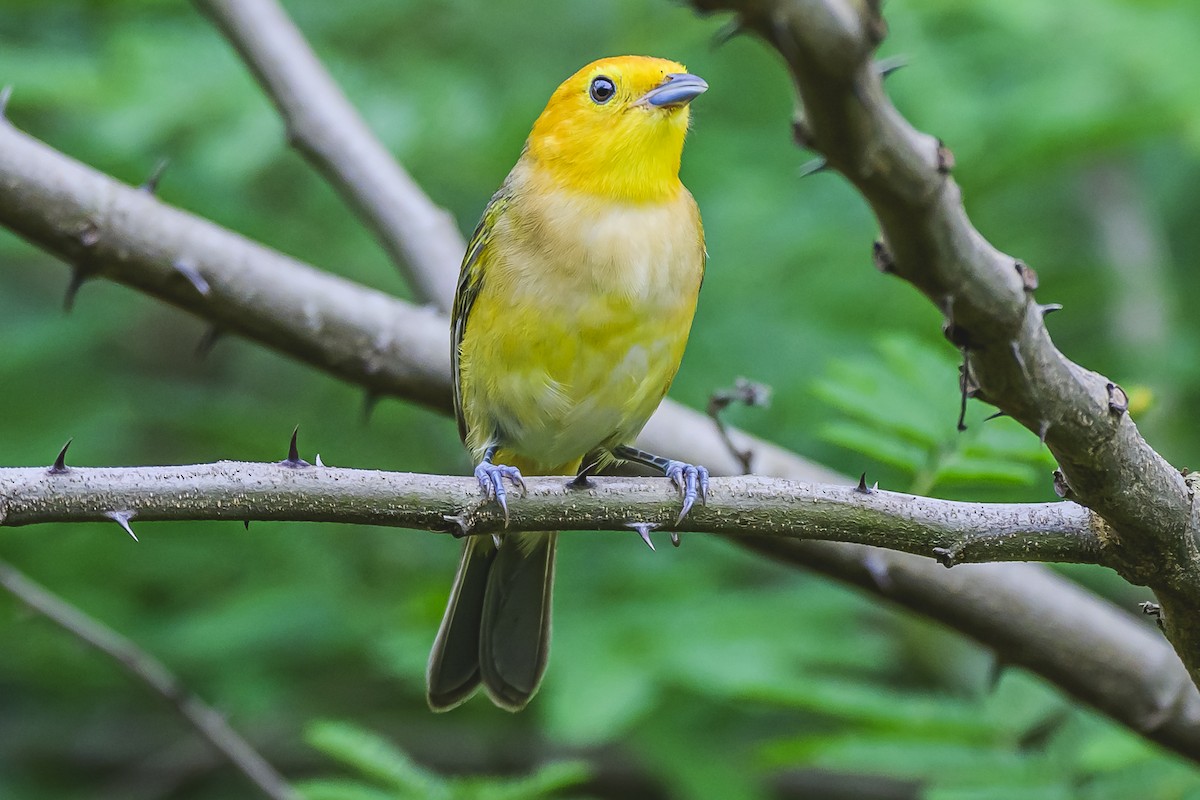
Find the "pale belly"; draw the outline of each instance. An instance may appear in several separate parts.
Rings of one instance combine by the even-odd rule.
[[[592,451],[632,441],[666,394],[680,363],[690,327],[694,301],[682,297],[675,303],[628,304],[627,300],[612,302],[599,299],[556,307],[507,308],[504,316],[515,325],[469,325],[463,341],[461,368],[464,376],[464,398],[471,446],[478,457],[491,442],[545,470],[571,463]],[[487,315],[486,305],[474,313]]]
[[[468,445],[478,459],[491,443],[525,463],[546,471],[562,469],[594,450],[631,442],[664,397],[681,362],[704,270],[704,249],[698,214],[691,196],[681,186],[677,197],[657,205],[621,205],[563,191],[528,191],[496,220],[491,243],[480,257],[485,276],[468,316],[460,346],[459,381]],[[522,184],[520,164],[509,179]]]

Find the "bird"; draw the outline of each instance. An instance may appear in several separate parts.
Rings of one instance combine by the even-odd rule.
[[[488,204],[465,252],[452,311],[453,398],[460,437],[477,462],[474,472],[486,503],[497,503],[508,519],[508,489],[525,491],[523,475],[574,475],[571,485],[586,486],[589,475],[616,462],[634,462],[659,471],[679,489],[682,518],[709,493],[707,469],[639,450],[631,444],[664,397],[681,363],[708,259],[698,205],[678,177],[683,147],[690,124],[690,105],[709,85],[676,61],[642,56],[600,58],[584,67],[559,85],[534,123],[518,161]],[[468,536],[427,669],[427,703],[433,711],[447,711],[469,699],[481,685],[496,707],[519,712],[538,691],[548,660],[556,533],[505,531],[501,537]]]

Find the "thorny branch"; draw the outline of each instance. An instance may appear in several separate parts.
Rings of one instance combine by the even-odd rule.
[[[529,493],[509,504],[508,526],[521,530],[625,530],[638,523],[653,529],[857,542],[929,556],[947,565],[988,561],[1047,561],[1103,563],[1102,545],[1088,511],[1071,503],[995,504],[954,502],[881,491],[748,476],[713,479],[707,503],[694,508],[678,526],[679,497],[668,480],[661,478],[594,478],[588,488],[573,488],[562,478],[526,478]],[[168,520],[277,520],[376,524],[465,534],[503,534],[506,517],[495,503],[483,501],[475,478],[385,472],[314,466],[300,459],[293,447],[288,459],[275,464],[231,462],[191,466],[115,468],[0,468],[0,527],[50,522],[114,521],[126,529],[141,522]]]
[[[914,129],[888,100],[871,56],[887,32],[878,2],[839,0],[692,0],[699,10],[734,10],[739,25],[760,34],[784,56],[798,90],[803,110],[792,125],[798,145],[819,152],[829,166],[848,178],[873,209],[883,233],[875,245],[875,265],[914,284],[944,313],[946,337],[965,353],[964,377],[971,377],[973,395],[996,406],[1038,435],[1059,461],[1063,495],[1095,510],[1107,523],[1101,534],[1116,558],[1112,566],[1128,580],[1154,589],[1162,606],[1163,628],[1195,681],[1200,679],[1200,527],[1192,496],[1181,475],[1145,442],[1128,414],[1124,391],[1110,381],[1069,361],[1052,343],[1042,317],[1056,307],[1036,303],[1037,276],[1026,264],[998,251],[972,226],[951,173],[954,159],[943,143]]]

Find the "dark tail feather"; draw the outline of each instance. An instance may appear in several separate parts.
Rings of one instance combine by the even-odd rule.
[[[447,711],[459,705],[471,696],[480,684],[479,649],[481,624],[490,568],[496,557],[496,551],[489,537],[474,536],[467,540],[442,622],[433,646],[427,671],[427,701],[432,711]]]
[[[499,707],[515,712],[524,708],[539,688],[548,660],[551,620],[551,604],[557,533],[506,533],[492,564],[483,603],[478,652],[479,675],[490,698]]]
[[[557,533],[506,533],[497,552],[489,536],[472,536],[467,541],[445,613],[431,653],[427,674],[427,700],[432,711],[448,711],[468,699],[482,682],[493,703],[509,711],[518,711],[526,706],[539,687],[548,659],[551,617],[551,600]]]

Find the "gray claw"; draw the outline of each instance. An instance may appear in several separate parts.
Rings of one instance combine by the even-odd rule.
[[[682,509],[677,520],[677,524],[685,518],[692,508],[696,500],[700,498],[701,504],[706,503],[708,491],[709,477],[708,470],[704,467],[671,460],[665,471],[666,476],[674,483],[679,490],[682,500]]]
[[[519,487],[523,494],[527,489],[526,485],[520,472],[517,468],[504,465],[494,465],[485,461],[475,467],[474,473],[487,499],[494,499],[504,512],[505,522],[507,526],[509,515],[507,501],[507,491],[504,485],[505,478],[509,481],[513,487]]]

